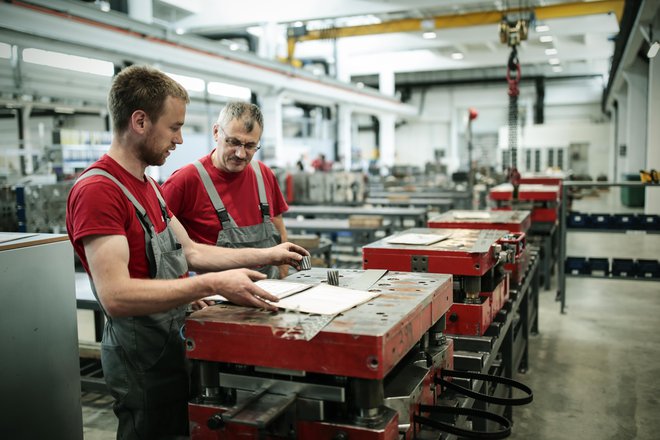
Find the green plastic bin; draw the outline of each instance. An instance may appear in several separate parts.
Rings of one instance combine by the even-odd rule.
[[[634,208],[643,208],[645,203],[645,188],[641,187],[621,187],[620,196],[621,194],[621,202],[624,206]],[[640,174],[624,174],[624,181],[640,181]]]

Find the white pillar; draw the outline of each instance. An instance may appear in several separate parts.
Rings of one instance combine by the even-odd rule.
[[[647,135],[647,146],[645,166],[642,168],[648,170],[653,169],[660,170],[660,124],[657,123],[660,119],[660,56],[657,56],[649,60],[648,102]],[[645,212],[648,214],[660,214],[660,189],[656,188],[647,188],[645,194]]]
[[[25,171],[26,175],[30,175],[34,173],[33,151],[31,137],[30,121],[32,106],[31,104],[27,104],[19,111],[22,111],[23,125],[23,149],[22,154],[24,155]]]
[[[144,22],[149,24],[153,22],[153,10],[152,1],[138,0],[129,0],[128,5],[128,14],[130,18]]]
[[[347,105],[340,105],[337,118],[338,130],[338,153],[343,159],[343,166],[345,171],[349,171],[352,166],[352,109]]]
[[[283,149],[283,134],[282,111],[282,96],[279,92],[272,94],[266,94],[262,95],[261,109],[264,117],[264,128],[261,139],[262,148],[259,159],[270,165],[286,166],[286,160]]]
[[[646,162],[647,128],[648,94],[648,69],[641,61],[637,60],[625,70],[624,77],[628,86],[627,139],[628,137],[626,156],[620,173],[630,174],[639,172],[644,166]]]
[[[278,55],[278,45],[283,39],[281,30],[275,22],[264,23],[261,27],[262,33],[259,39],[259,45],[258,43],[257,53],[259,57],[272,60],[276,59]]]
[[[385,114],[379,116],[380,129],[379,134],[380,143],[379,150],[379,157],[381,166],[391,167],[396,163],[395,115]],[[395,90],[395,76],[393,70],[388,70],[379,72],[379,88],[380,92],[387,95],[394,96]]]
[[[395,122],[395,116],[389,114],[379,115],[379,137],[380,141],[379,152],[379,159],[380,165],[390,167],[394,165],[396,161]]]

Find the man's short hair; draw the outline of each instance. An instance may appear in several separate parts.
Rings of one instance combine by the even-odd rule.
[[[143,110],[153,123],[157,122],[164,110],[164,102],[169,96],[183,100],[189,104],[189,96],[185,88],[164,73],[152,67],[134,65],[124,69],[115,76],[108,96],[108,105],[113,124],[114,131],[121,133],[127,129],[132,114],[137,110]]]
[[[257,105],[243,101],[229,101],[226,105],[220,112],[217,120],[217,124],[224,128],[233,120],[236,119],[243,122],[246,132],[250,133],[254,128],[255,122],[263,131],[263,116],[261,111]]]

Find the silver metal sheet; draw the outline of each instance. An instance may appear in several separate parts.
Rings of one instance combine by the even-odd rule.
[[[268,388],[268,393],[286,395],[295,394],[303,398],[314,399],[331,402],[345,402],[345,391],[343,387],[339,387],[300,382],[296,382],[251,376],[247,376],[225,373],[220,373],[220,383],[222,387],[241,389],[253,392],[264,388]]]

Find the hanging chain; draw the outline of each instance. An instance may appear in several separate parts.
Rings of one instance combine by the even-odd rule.
[[[521,70],[519,61],[517,55],[516,45],[513,45],[511,51],[507,66],[507,71],[506,76],[508,84],[509,105],[508,114],[508,134],[510,157],[508,178],[513,186],[513,199],[517,201],[520,181],[520,174],[517,169],[518,117],[518,108],[519,86],[521,75]]]

